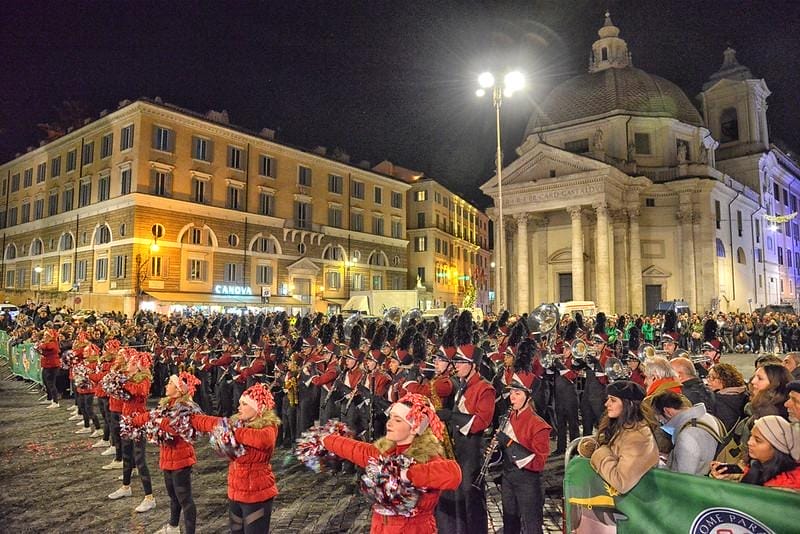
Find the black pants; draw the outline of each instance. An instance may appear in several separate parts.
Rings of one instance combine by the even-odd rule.
[[[540,473],[518,468],[507,460],[503,470],[501,491],[503,511],[503,534],[542,534],[544,497]]]
[[[101,414],[103,418],[103,440],[109,441],[110,437],[110,429],[111,413],[109,409],[109,399],[106,397],[98,397],[98,402],[100,409]]]
[[[177,470],[167,470],[163,471],[164,479],[167,493],[170,498],[170,517],[169,524],[173,527],[178,527],[181,513],[183,510],[184,522],[184,530],[185,534],[194,534],[196,523],[196,506],[193,500],[191,485],[191,476],[192,468],[190,466],[185,468]]]
[[[121,414],[118,412],[110,411],[111,416],[110,431],[111,442],[114,446],[116,450],[115,457],[115,461],[122,461],[122,446],[120,434],[120,420]]]
[[[93,392],[88,394],[77,394],[79,406],[79,411],[83,417],[84,428],[89,428],[90,422],[93,423],[95,429],[99,429],[100,427],[99,419],[94,412],[94,396]]]
[[[243,503],[236,501],[229,501],[229,524],[231,533],[256,534],[264,534],[269,532],[273,498],[269,500],[257,503]]]
[[[578,409],[579,403],[575,385],[564,377],[559,376],[555,378],[555,408],[557,423],[557,451],[565,451],[568,442],[567,435],[569,432],[569,441],[573,440],[580,436],[579,432]]]
[[[53,402],[58,402],[59,398],[59,395],[56,382],[60,370],[57,368],[42,368],[42,376],[46,391],[47,399]]]
[[[465,436],[458,431],[453,424],[449,426],[453,440],[455,454],[462,471],[462,480],[460,485],[456,490],[442,492],[436,512],[436,518],[439,531],[443,533],[454,534],[485,534],[488,530],[488,526],[485,487],[475,488],[472,483],[480,469],[482,462],[481,448],[482,444],[482,434],[472,434]]]
[[[146,463],[146,452],[145,454],[146,442],[144,439],[136,441],[122,439],[122,446],[123,476],[123,485],[130,486],[132,472],[134,465],[137,469],[143,488],[145,495],[152,495],[152,485],[148,467]]]

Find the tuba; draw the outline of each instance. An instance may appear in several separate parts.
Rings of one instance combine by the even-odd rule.
[[[545,353],[541,358],[541,363],[544,368],[552,368],[558,356],[553,353],[553,345],[555,338],[556,329],[559,323],[559,313],[557,307],[552,304],[542,304],[529,313],[527,320],[527,325],[531,333],[539,334],[541,338],[547,337]]]
[[[418,308],[413,308],[403,315],[400,323],[400,331],[405,331],[408,326],[413,322],[416,324],[422,321],[422,311]]]
[[[384,323],[394,323],[398,327],[400,326],[403,318],[403,314],[399,307],[389,307],[385,312],[383,318]]]
[[[453,320],[457,319],[460,313],[459,309],[456,305],[452,304],[447,306],[440,319],[440,326],[442,331],[446,331],[448,326]]]
[[[362,317],[361,312],[355,312],[344,321],[343,328],[344,333],[346,338],[350,338],[352,330],[355,325]]]
[[[614,357],[610,357],[606,363],[604,370],[605,374],[609,377],[610,381],[627,380],[631,375],[631,369],[618,358]]]

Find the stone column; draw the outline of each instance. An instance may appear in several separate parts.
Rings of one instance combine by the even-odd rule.
[[[571,234],[572,238],[571,247],[572,279],[572,284],[573,300],[585,300],[584,281],[584,263],[583,258],[584,254],[582,232],[582,215],[580,206],[571,206],[567,208],[571,219]]]
[[[534,220],[535,230],[532,235],[533,273],[533,298],[532,307],[535,307],[542,303],[551,301],[548,297],[548,270],[547,227],[550,220],[546,217],[542,217]]]
[[[643,292],[640,237],[639,226],[639,208],[628,209],[628,213],[630,228],[630,245],[629,249],[630,265],[630,310],[632,314],[640,314],[644,313],[643,306]]]
[[[696,294],[695,271],[696,266],[694,248],[691,206],[689,204],[688,209],[677,212],[676,217],[678,219],[681,229],[681,239],[679,242],[679,246],[683,253],[682,272],[683,297],[687,302],[691,310],[696,310]],[[682,204],[686,207],[686,203],[682,200]]]
[[[598,311],[604,311],[607,313],[613,313],[610,307],[611,303],[610,297],[613,285],[610,275],[609,262],[609,256],[608,207],[603,203],[593,205],[597,219],[597,228],[596,232],[597,248],[595,264],[597,285],[597,307]]]
[[[627,214],[624,210],[616,210],[613,214],[612,220],[613,236],[613,257],[614,273],[613,275],[615,282],[618,280],[623,282],[614,284],[613,302],[612,305],[614,310],[619,313],[630,312],[629,293],[629,284],[624,281],[629,279],[628,270]]]
[[[528,213],[516,214],[514,217],[517,224],[516,255],[517,267],[516,272],[517,288],[516,295],[517,295],[515,311],[520,314],[530,310],[529,305],[529,268],[528,263],[529,259],[528,254]]]

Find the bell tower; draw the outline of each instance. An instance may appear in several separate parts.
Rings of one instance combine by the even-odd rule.
[[[611,20],[609,12],[606,12],[604,24],[598,31],[599,39],[593,43],[590,57],[589,68],[589,72],[596,72],[611,68],[622,68],[632,66],[631,56],[625,41],[618,37],[620,32],[619,28],[615,26]]]

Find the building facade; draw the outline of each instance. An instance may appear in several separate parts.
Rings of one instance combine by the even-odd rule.
[[[327,156],[323,148],[307,151],[277,142],[269,129],[258,134],[230,125],[226,113],[197,114],[162,102],[143,100],[121,102],[118,109],[0,166],[2,209],[3,254],[0,275],[4,297],[15,302],[32,296],[79,308],[133,311],[142,305],[166,311],[171,305],[256,306],[294,311],[334,311],[348,298],[350,290],[407,288],[406,193],[411,187],[399,179],[348,163],[347,155]]]
[[[409,247],[408,252],[408,287],[421,286],[426,288],[429,298],[426,308],[444,308],[451,304],[462,307],[467,291],[475,291],[475,306],[489,312],[490,306],[490,279],[489,220],[487,215],[433,179],[425,177],[423,173],[398,166],[388,161],[383,161],[373,169],[402,179],[411,185],[406,197]]]
[[[589,72],[564,82],[552,90],[530,120],[517,159],[503,170],[502,190],[506,253],[495,272],[499,304],[515,311],[527,311],[538,303],[592,299],[603,312],[650,313],[660,300],[685,299],[693,310],[749,311],[763,305],[786,302],[797,305],[798,248],[797,221],[768,224],[773,216],[796,214],[798,165],[769,141],[766,114],[767,85],[737,63],[733,49],[725,51],[722,69],[711,76],[698,99],[702,114],[680,88],[664,79],[635,68],[626,43],[608,14],[591,51]],[[492,216],[498,216],[499,189],[496,176],[480,188],[495,201]]]

